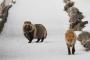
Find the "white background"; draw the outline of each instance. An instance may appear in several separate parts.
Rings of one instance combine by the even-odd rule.
[[[63,9],[64,5],[63,0],[16,0],[16,4],[9,10],[9,14],[7,23],[6,23],[3,31],[1,35],[0,33],[0,60],[67,60],[77,60],[75,59],[83,60],[87,59],[88,60],[90,59],[90,52],[86,52],[79,42],[77,40],[76,46],[76,50],[75,55],[68,55],[67,53],[67,49],[64,36],[65,31],[68,29],[69,23],[68,24],[69,18],[67,14]],[[47,29],[48,33],[48,35],[44,42],[42,43],[35,43],[36,40],[33,40],[33,42],[29,44],[28,45],[28,40],[24,37],[22,29],[23,25],[23,22],[28,20],[32,22],[33,24],[40,23],[44,25]],[[88,0],[75,0],[75,6],[80,9],[80,11],[84,13],[85,19],[83,20],[88,20],[90,22],[90,5],[90,1]],[[87,24],[84,30],[90,32],[90,27],[89,29],[90,24]]]

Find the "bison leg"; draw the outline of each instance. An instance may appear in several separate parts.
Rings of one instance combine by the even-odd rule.
[[[42,43],[44,40],[44,38],[42,38],[41,41]]]
[[[71,55],[70,46],[67,45],[68,51],[68,55]]]
[[[30,38],[28,43],[31,43],[33,39],[34,38]]]
[[[28,37],[27,33],[24,33],[24,36],[29,40],[30,40],[29,35]]]
[[[76,53],[75,52],[75,46],[73,46],[72,49],[72,54]]]
[[[36,42],[39,42],[40,41],[39,37]]]
[[[24,33],[24,36],[30,41],[27,43],[31,43],[33,39],[32,37],[31,39],[27,33]]]

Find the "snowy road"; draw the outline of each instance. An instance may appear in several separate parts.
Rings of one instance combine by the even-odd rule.
[[[68,17],[67,15],[63,10],[64,5],[62,0],[26,0],[28,1],[24,0],[17,0],[16,4],[10,9],[10,14],[8,18],[8,22],[6,24],[3,32],[0,36],[0,60],[67,60],[65,59],[70,60],[77,60],[75,59],[83,60],[87,59],[88,60],[90,59],[90,52],[88,52],[84,51],[84,49],[78,41],[77,40],[76,47],[76,51],[75,55],[69,55],[67,54],[67,50],[65,42],[64,35],[65,32],[68,27]],[[48,36],[43,43],[35,43],[35,39],[31,44],[26,43],[29,41],[23,36],[22,29],[23,23],[25,20],[29,20],[33,22],[34,24],[37,23],[41,23],[46,26],[46,27],[48,31]],[[83,30],[86,30],[90,32],[90,27],[89,29],[90,23],[90,10],[89,12],[90,8],[90,1],[85,0],[81,1],[82,0],[76,0],[76,5],[74,5],[80,9],[80,11],[82,11],[85,16],[85,20],[88,20],[89,22],[89,23],[85,29]]]

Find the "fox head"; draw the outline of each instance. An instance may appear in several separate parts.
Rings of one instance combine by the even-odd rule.
[[[72,42],[76,37],[74,31],[70,30],[68,30],[65,36],[65,37],[68,42]]]
[[[75,40],[74,39],[74,34],[71,32],[70,32],[66,35],[66,39],[69,41]]]

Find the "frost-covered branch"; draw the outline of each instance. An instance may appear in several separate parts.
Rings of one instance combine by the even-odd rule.
[[[7,21],[9,9],[13,6],[12,5],[16,3],[16,1],[14,0],[3,0],[3,1],[0,5],[0,33],[1,33],[4,27],[4,25]]]
[[[64,8],[64,12],[65,10],[70,18],[69,21],[70,25],[70,29],[73,29],[75,31],[82,31],[82,29],[86,26],[84,25],[88,24],[88,21],[83,21],[81,20],[85,18],[84,17],[83,13],[79,11],[79,9],[74,6],[75,3],[73,1],[69,0],[64,0],[65,5]]]

